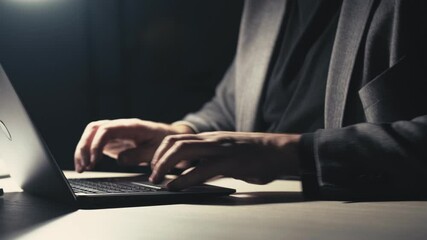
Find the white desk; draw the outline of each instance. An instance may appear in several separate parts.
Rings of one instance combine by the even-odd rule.
[[[212,184],[236,188],[238,193],[230,197],[222,198],[199,204],[180,204],[92,210],[68,210],[63,207],[23,193],[13,183],[10,179],[1,179],[0,184],[7,193],[0,200],[0,239],[127,239],[181,239],[185,240],[202,239],[326,239],[330,240],[337,239],[376,239],[427,239],[427,202],[422,201],[402,202],[383,202],[349,203],[329,201],[309,202],[302,202],[299,182],[291,181],[278,181],[263,186],[253,185],[231,179],[216,180]],[[106,175],[97,173],[87,173],[84,177]],[[75,173],[67,173],[70,177]]]

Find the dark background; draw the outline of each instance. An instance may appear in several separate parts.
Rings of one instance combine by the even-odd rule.
[[[0,62],[17,90],[33,119],[61,166],[66,169],[72,168],[72,158],[75,146],[86,124],[92,120],[136,117],[155,121],[170,122],[178,120],[188,112],[197,110],[203,103],[212,97],[214,89],[232,59],[235,49],[243,1],[215,0],[58,0],[0,0]]]

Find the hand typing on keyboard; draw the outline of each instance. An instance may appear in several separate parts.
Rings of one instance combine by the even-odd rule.
[[[81,172],[93,169],[103,153],[109,156],[116,158],[119,164],[124,165],[138,165],[145,162],[150,162],[155,151],[165,136],[176,134],[189,133],[194,133],[191,129],[183,125],[170,125],[135,119],[119,119],[117,120],[106,120],[91,122],[86,128],[76,148],[74,160],[75,168],[77,172]]]

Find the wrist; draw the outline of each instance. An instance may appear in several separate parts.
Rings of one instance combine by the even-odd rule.
[[[285,176],[299,177],[300,175],[299,163],[300,159],[300,155],[299,148],[301,137],[303,135],[297,134],[284,134],[286,135],[281,135],[283,136],[279,142],[278,145],[281,150],[281,160],[284,161],[283,172]]]

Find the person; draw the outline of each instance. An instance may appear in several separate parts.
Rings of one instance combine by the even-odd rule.
[[[421,0],[374,0],[364,1],[342,0],[269,0],[263,1],[247,0],[244,7],[235,58],[216,90],[215,96],[197,112],[188,114],[182,121],[167,124],[134,119],[103,120],[90,123],[85,130],[75,152],[75,168],[79,172],[93,169],[103,153],[117,158],[119,164],[132,165],[150,162],[153,172],[149,179],[156,183],[162,181],[166,173],[175,166],[194,167],[168,184],[169,189],[179,190],[218,176],[232,177],[251,183],[264,184],[283,176],[301,177],[304,195],[308,198],[343,199],[413,197],[425,196],[427,183],[427,161],[426,26],[425,3]]]

